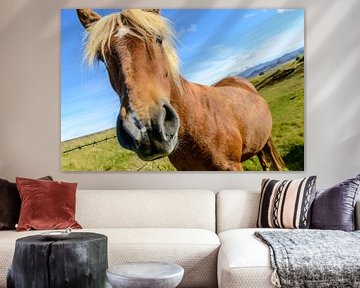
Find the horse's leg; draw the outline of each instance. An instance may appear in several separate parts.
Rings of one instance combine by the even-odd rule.
[[[257,155],[258,158],[261,166],[264,172],[265,171],[269,171],[269,168],[270,166],[266,159],[266,156],[263,150],[262,150],[258,152]]]
[[[270,137],[263,148],[258,154],[259,160],[261,165],[264,170],[268,167],[272,170],[274,170],[281,171],[285,169],[285,164],[279,153],[277,151],[272,141],[271,137]],[[260,152],[262,156],[259,156]]]

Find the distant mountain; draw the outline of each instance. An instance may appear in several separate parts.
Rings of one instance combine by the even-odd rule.
[[[258,75],[262,72],[265,72],[277,66],[296,58],[299,54],[303,54],[304,52],[304,47],[303,47],[293,51],[285,54],[273,60],[259,64],[244,71],[236,75],[238,76],[246,78],[250,78],[254,76]]]

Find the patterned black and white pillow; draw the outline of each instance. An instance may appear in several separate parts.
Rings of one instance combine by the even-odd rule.
[[[290,229],[299,228],[309,228],[310,224],[310,207],[315,196],[316,188],[316,176],[311,176],[306,178],[278,181],[280,180],[263,179],[261,186],[261,195],[257,223],[257,227],[268,228],[286,228]]]

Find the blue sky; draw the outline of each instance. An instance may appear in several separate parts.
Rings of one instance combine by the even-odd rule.
[[[209,85],[227,76],[239,73],[253,66],[273,59],[304,46],[304,9],[269,9],[195,10],[185,9],[183,10],[162,10],[162,15],[171,21],[178,37],[177,49],[181,62],[181,73],[189,81]],[[61,142],[107,129],[115,126],[116,119],[120,104],[118,97],[111,87],[103,63],[90,69],[83,60],[83,50],[84,46],[83,37],[84,30],[77,17],[75,9],[62,9],[61,14]],[[95,9],[101,16],[120,11],[108,9]]]

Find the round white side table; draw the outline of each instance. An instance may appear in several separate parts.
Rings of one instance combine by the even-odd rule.
[[[184,270],[181,266],[169,263],[153,262],[135,262],[131,263],[119,264],[109,267],[106,272],[108,280],[114,288],[173,288],[177,287],[183,278]]]

